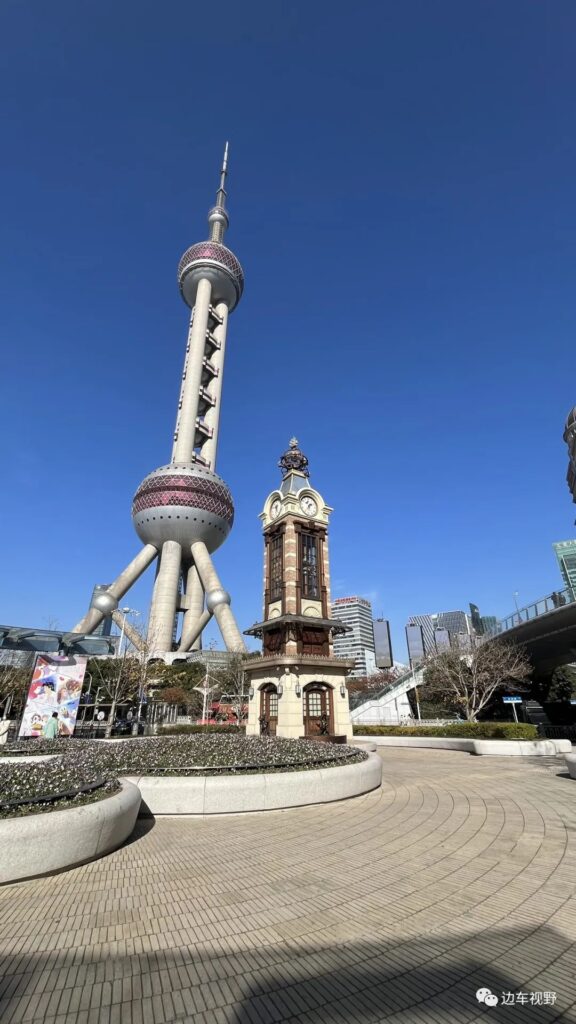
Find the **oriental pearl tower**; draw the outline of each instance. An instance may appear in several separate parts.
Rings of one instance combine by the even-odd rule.
[[[223,544],[233,524],[234,508],[229,487],[215,472],[228,316],[236,307],[243,293],[244,275],[237,257],[222,243],[229,221],[226,205],[226,184],[228,148],[226,144],[216,203],[208,213],[209,239],[192,245],[183,255],[178,266],[178,286],[191,314],[170,463],[152,471],[137,488],[132,505],[133,525],[144,547],[106,590],[96,595],[85,617],[76,625],[74,632],[90,634],[107,615],[119,620],[118,602],[154,560],[158,561],[149,617],[147,649],[150,656],[165,657],[176,649],[182,654],[200,645],[201,632],[214,615],[228,650],[245,651],[244,642],[230,607],[230,596],[221,584],[210,555]],[[178,612],[184,612],[180,640],[175,641]],[[138,636],[126,625],[127,634],[139,647]]]

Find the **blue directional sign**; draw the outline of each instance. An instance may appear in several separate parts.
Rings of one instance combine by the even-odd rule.
[[[522,697],[520,696],[505,696],[501,699],[506,703],[521,703],[522,701]]]

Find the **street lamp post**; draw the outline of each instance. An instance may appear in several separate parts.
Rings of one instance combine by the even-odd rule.
[[[217,686],[209,686],[209,674],[207,673],[203,681],[203,685],[194,687],[193,689],[203,694],[203,706],[202,719],[203,723],[206,723],[207,709],[208,697],[211,692],[217,688]]]
[[[127,607],[123,607],[118,610],[122,613],[123,617],[118,650],[118,657],[121,657],[122,653],[122,647],[123,641],[125,637],[125,623],[127,615],[132,615],[136,617],[140,615],[140,611]]]
[[[515,604],[515,606],[518,618],[518,622],[520,625],[521,619],[520,612],[517,599],[519,595],[519,591],[515,591],[513,595]]]

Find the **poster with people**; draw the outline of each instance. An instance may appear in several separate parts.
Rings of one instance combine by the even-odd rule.
[[[37,737],[54,733],[51,726],[46,733],[47,724],[51,718],[57,719],[57,736],[71,736],[74,730],[87,662],[87,658],[38,654],[36,660],[26,704],[19,732],[19,737]]]

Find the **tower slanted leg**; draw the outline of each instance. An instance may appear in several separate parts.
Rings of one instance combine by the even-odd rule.
[[[183,621],[181,641],[179,651],[201,649],[201,634],[204,624],[193,640],[189,640],[188,638],[203,614],[204,604],[204,590],[195,565],[193,564],[187,569],[185,593],[187,606]]]
[[[157,548],[151,544],[146,544],[134,559],[122,572],[108,589],[107,593],[118,602],[154,560],[158,554]],[[93,606],[74,628],[73,632],[89,634],[93,632],[107,615]]]
[[[206,593],[206,602],[207,610],[213,613],[221,632],[227,650],[242,652],[247,650],[241,634],[230,607],[230,596],[222,586],[209,554],[207,547],[202,541],[196,541],[191,547],[194,562]]]
[[[196,641],[201,635],[202,632],[212,617],[212,613],[206,610],[201,613],[199,618],[191,622],[188,626],[183,629],[178,653],[183,653],[193,649]]]
[[[131,625],[123,614],[116,610],[111,615],[113,621],[124,633],[127,638],[138,652],[144,653],[145,649],[145,645],[139,632]],[[120,654],[120,649],[117,653]]]
[[[151,655],[162,655],[172,650],[174,623],[178,599],[182,550],[179,543],[170,540],[163,543],[159,559],[158,571],[154,587],[148,630],[148,642]]]

